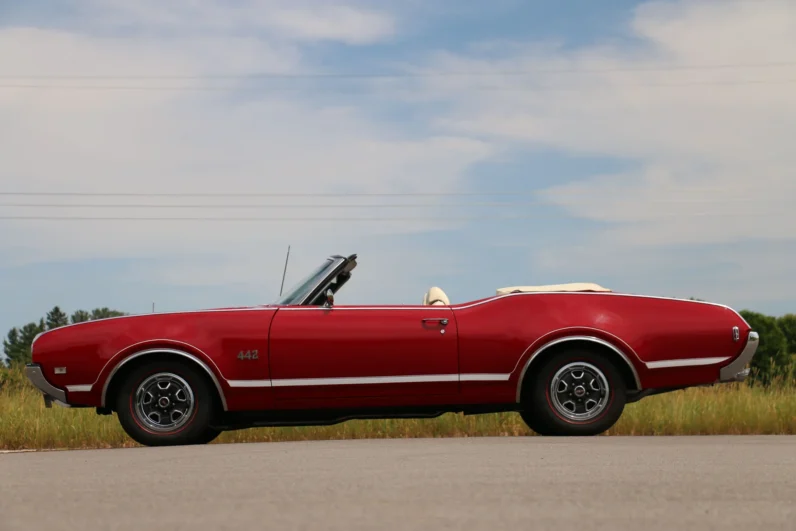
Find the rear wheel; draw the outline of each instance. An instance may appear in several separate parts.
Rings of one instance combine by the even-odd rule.
[[[587,350],[573,349],[559,354],[544,363],[531,375],[524,393],[521,416],[530,429],[541,435],[574,436],[598,435],[611,428],[620,418],[626,402],[626,390],[623,378],[613,363],[600,355]]]
[[[127,376],[116,397],[116,409],[120,423],[127,434],[141,444],[149,446],[204,444],[216,438],[220,432],[209,427],[218,413],[218,407],[214,391],[200,372],[190,365],[175,361],[158,361],[135,369]]]

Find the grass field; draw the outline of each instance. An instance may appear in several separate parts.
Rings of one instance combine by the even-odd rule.
[[[621,419],[608,435],[796,434],[796,387],[780,385],[766,389],[751,387],[745,384],[726,384],[708,388],[697,388],[649,397],[627,406]],[[98,416],[93,409],[72,410],[55,406],[47,410],[38,391],[28,384],[21,372],[0,369],[0,450],[82,448],[106,448],[139,446],[123,432],[115,416]],[[448,414],[436,419],[411,420],[351,421],[333,426],[297,428],[260,428],[223,433],[215,442],[230,443],[331,439],[441,437],[510,436],[533,436],[516,413],[472,416]]]

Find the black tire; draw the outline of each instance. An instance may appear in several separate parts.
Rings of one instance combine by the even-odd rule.
[[[561,436],[588,436],[597,435],[610,429],[619,419],[626,403],[626,386],[622,376],[614,364],[604,357],[589,350],[573,349],[558,354],[538,367],[533,373],[526,375],[527,381],[523,394],[523,408],[520,415],[529,428],[540,435]],[[559,392],[555,394],[551,388],[554,384]]]
[[[121,426],[132,439],[145,446],[159,446],[205,444],[216,438],[221,432],[209,427],[220,411],[215,391],[200,371],[189,364],[177,361],[167,360],[144,365],[133,370],[126,378],[115,398],[117,412]]]

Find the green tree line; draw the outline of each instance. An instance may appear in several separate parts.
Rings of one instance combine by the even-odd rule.
[[[768,385],[774,380],[785,381],[792,383],[796,380],[796,314],[789,314],[779,317],[775,317],[752,311],[746,310],[739,312],[749,324],[760,336],[760,341],[757,352],[751,363],[751,374],[750,382]]]
[[[56,306],[37,322],[31,322],[21,327],[15,327],[10,330],[3,342],[3,351],[6,357],[6,363],[10,366],[16,364],[23,364],[31,361],[31,345],[36,336],[43,332],[72,324],[126,315],[126,313],[104,307],[94,309],[90,311],[77,310],[70,316],[63,312],[60,307]]]
[[[751,365],[750,383],[767,385],[776,380],[786,380],[792,383],[796,378],[796,314],[789,314],[779,317],[775,317],[743,309],[740,314],[760,336],[760,345]],[[31,345],[37,334],[63,326],[93,320],[125,315],[126,313],[106,308],[98,308],[91,311],[78,310],[68,317],[57,305],[37,322],[32,322],[18,328],[11,328],[3,342],[3,349],[9,365],[29,362],[31,358]]]

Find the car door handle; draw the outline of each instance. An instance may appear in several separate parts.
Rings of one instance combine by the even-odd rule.
[[[421,320],[423,323],[430,322],[438,322],[442,325],[445,326],[449,323],[447,318],[425,318]]]

